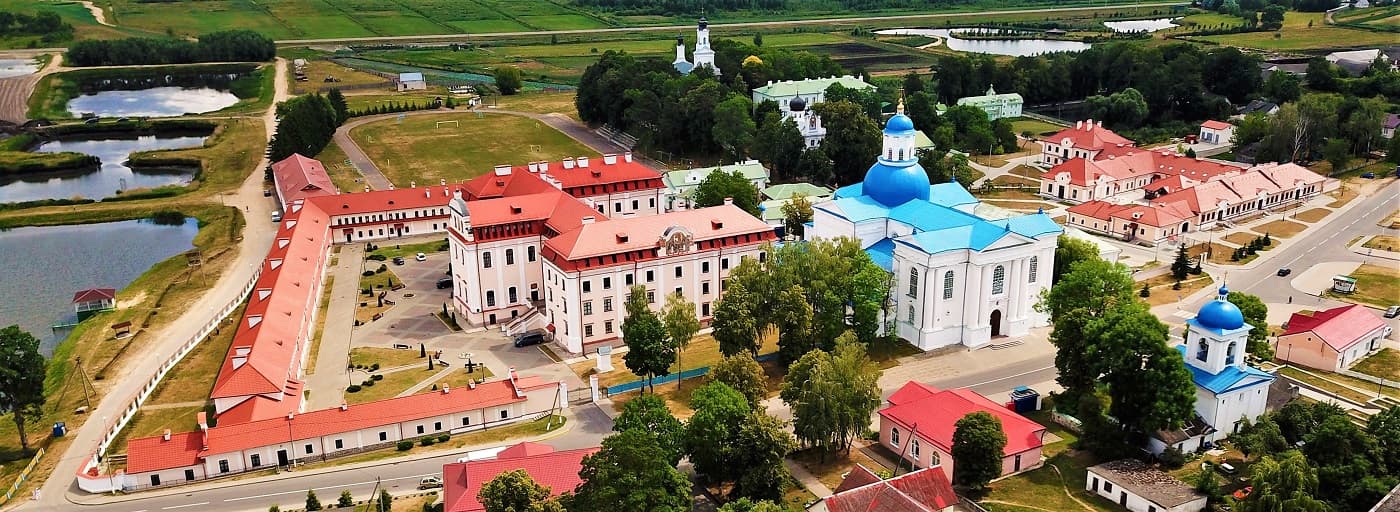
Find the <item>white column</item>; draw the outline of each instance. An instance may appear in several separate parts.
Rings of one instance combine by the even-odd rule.
[[[1006,310],[1004,317],[1008,320],[1019,318],[1019,302],[1017,299],[1022,291],[1020,288],[1021,282],[1020,278],[1022,272],[1021,265],[1024,261],[1022,258],[1014,261],[1010,262],[1007,280],[1004,284],[1004,290],[1006,293]]]
[[[974,264],[969,263],[964,266],[965,272],[960,276],[955,276],[955,283],[960,280],[964,307],[964,315],[963,328],[976,327],[979,323],[977,317],[980,313],[980,309],[977,305],[982,297],[980,285],[977,281],[981,273]]]
[[[926,269],[925,282],[931,285],[923,287],[924,297],[921,306],[924,315],[921,324],[923,329],[933,329],[937,327],[937,313],[940,309],[942,298],[942,277],[943,270],[930,268]]]
[[[979,278],[975,284],[979,292],[979,299],[976,309],[978,313],[974,326],[989,325],[989,319],[990,311],[988,308],[988,303],[992,293],[990,282],[993,265],[984,265],[976,274]]]

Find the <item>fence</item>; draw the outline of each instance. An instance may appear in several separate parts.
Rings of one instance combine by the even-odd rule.
[[[700,376],[708,374],[710,367],[706,366],[653,378],[651,382],[653,385],[657,385]],[[608,396],[632,391],[640,389],[648,383],[645,379],[627,382],[606,387],[606,392]],[[765,362],[775,358],[779,355],[774,351],[773,353],[763,354],[755,358],[758,362]]]
[[[108,427],[107,433],[100,442],[95,453],[95,459],[100,459],[110,444],[115,439],[168,372],[213,331],[217,329],[218,325],[242,303],[244,299],[252,290],[262,271],[262,265],[258,265],[256,270],[238,295],[218,310],[214,317],[195,335],[185,341],[178,351],[165,361],[143,387],[130,399],[126,408],[112,425]]]
[[[17,475],[15,480],[3,497],[0,501],[0,505],[7,503],[13,496],[27,479],[29,475],[46,452],[43,448],[39,448],[36,453],[28,465]]]

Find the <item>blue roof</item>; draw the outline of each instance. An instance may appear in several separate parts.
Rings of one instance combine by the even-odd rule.
[[[1191,372],[1194,383],[1199,387],[1210,391],[1216,395],[1261,384],[1267,384],[1275,379],[1274,375],[1247,365],[1242,368],[1237,366],[1228,366],[1218,374],[1212,374],[1204,370],[1184,362],[1187,347],[1180,345],[1175,348],[1183,356],[1183,363]]]
[[[864,177],[862,187],[865,194],[888,206],[897,206],[915,199],[929,200],[931,191],[928,175],[916,161],[902,165],[887,163],[883,158],[870,167]]]
[[[853,184],[838,188],[834,193],[833,198],[837,199],[849,197],[856,197],[864,195],[862,182]]]
[[[1219,288],[1217,299],[1206,303],[1199,309],[1195,319],[1196,323],[1203,328],[1215,331],[1234,331],[1242,328],[1245,324],[1241,310],[1228,300],[1229,289],[1223,285]]]
[[[930,190],[931,192],[930,201],[943,206],[951,207],[968,204],[974,204],[979,202],[976,198],[958,183],[956,181],[931,185]]]
[[[875,244],[865,249],[872,261],[888,272],[892,272],[893,268],[893,255],[894,243],[890,238],[885,238]]]
[[[404,73],[399,73],[399,82],[420,81],[424,81],[424,75],[420,72],[408,72]]]
[[[1037,213],[989,221],[994,224],[1007,227],[1012,231],[1020,235],[1033,238],[1052,233],[1058,234],[1063,232],[1063,228],[1052,220],[1046,213]]]
[[[982,250],[1011,233],[1007,229],[985,222],[979,222],[966,225],[919,233],[901,239],[900,242],[917,248],[929,254],[935,254],[955,250]]]
[[[914,126],[911,118],[901,112],[891,117],[887,122],[883,132],[886,134],[911,134],[914,130]]]
[[[673,67],[682,75],[687,75],[693,70],[694,64],[687,61],[677,61],[673,63]]]

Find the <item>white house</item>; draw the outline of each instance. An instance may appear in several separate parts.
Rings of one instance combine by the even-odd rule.
[[[978,347],[999,336],[1023,336],[1033,327],[1047,325],[1048,317],[1032,308],[1041,290],[1048,288],[1057,238],[1064,230],[1043,213],[996,219],[983,218],[973,213],[980,203],[956,182],[931,185],[915,151],[915,130],[902,105],[885,126],[883,151],[862,182],[837,189],[834,200],[814,205],[813,225],[806,233],[812,239],[846,237],[856,238],[873,260],[894,275],[895,319],[891,319],[898,336],[925,350],[956,344]]]
[[[664,173],[663,178],[666,186],[665,197],[665,210],[682,209],[691,207],[691,200],[696,188],[712,173],[716,172],[729,173],[738,172],[758,190],[762,190],[768,186],[769,172],[759,161],[750,159],[732,164],[713,167],[704,167],[671,171]]]
[[[1199,134],[1199,142],[1219,145],[1230,144],[1233,138],[1234,125],[1225,122],[1213,120],[1209,120],[1202,123]]]
[[[977,107],[985,111],[989,120],[1020,117],[1024,101],[1020,94],[1014,93],[999,94],[990,85],[985,95],[960,98],[955,104],[960,105],[969,105]]]
[[[809,108],[823,102],[825,92],[831,85],[839,84],[848,89],[865,90],[873,90],[874,86],[857,77],[846,75],[793,81],[791,80],[771,82],[764,86],[753,89],[751,98],[755,106],[765,101],[772,101],[778,104],[780,111],[786,112],[791,109],[791,102],[798,99],[803,100],[803,106]]]
[[[1123,459],[1093,466],[1087,469],[1086,489],[1133,512],[1197,512],[1206,509],[1207,497],[1196,492],[1193,488],[1165,473],[1137,460]]]
[[[427,86],[422,72],[407,72],[405,73],[400,73],[396,82],[398,91],[419,90],[425,90]]]

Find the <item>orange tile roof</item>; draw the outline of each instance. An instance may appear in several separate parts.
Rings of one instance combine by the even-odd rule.
[[[939,390],[930,386],[910,381],[888,400],[893,404],[877,412],[880,416],[891,420],[909,431],[917,424],[917,435],[934,443],[945,452],[951,450],[953,433],[957,421],[972,412],[988,412],[999,419],[1007,438],[1003,454],[1010,456],[1041,446],[1045,427],[1015,413],[977,393],[968,389]]]
[[[296,200],[318,196],[338,194],[339,192],[329,177],[323,165],[320,161],[297,154],[294,154],[271,165],[275,184],[279,190],[281,199],[289,204]]]
[[[1221,130],[1228,129],[1233,127],[1233,125],[1222,121],[1212,120],[1208,120],[1203,122],[1201,126],[1202,128],[1212,130]]]
[[[1102,127],[1101,122],[1097,123],[1089,120],[1085,122],[1076,123],[1076,127],[1064,129],[1045,139],[1050,142],[1057,144],[1066,139],[1072,140],[1073,147],[1090,150],[1102,150],[1109,147],[1113,147],[1121,144],[1129,146],[1136,144],[1131,140],[1123,137],[1110,130]]]
[[[738,235],[772,235],[772,227],[736,206],[728,204],[705,208],[676,211],[658,215],[629,217],[599,223],[587,224],[548,240],[544,245],[565,260],[573,260],[657,248],[664,233],[672,227],[679,226],[689,231],[693,242],[697,242]]]
[[[515,446],[499,453],[495,459],[446,464],[443,466],[444,486],[444,512],[483,512],[485,508],[478,498],[482,486],[502,473],[515,470],[524,470],[536,483],[549,488],[551,497],[567,492],[571,492],[583,482],[579,474],[584,458],[600,450],[596,447],[554,452],[551,448],[549,452],[512,456]]]
[[[378,190],[311,198],[309,202],[327,215],[334,216],[382,212],[395,210],[440,207],[445,209],[453,194],[461,186],[455,185],[439,185],[433,186],[387,190]]]
[[[199,452],[202,447],[201,432],[175,432],[167,442],[161,435],[132,439],[128,440],[126,449],[128,454],[126,465],[126,473],[131,474],[198,465],[199,461]],[[138,455],[133,458],[131,454]]]
[[[1197,182],[1202,182],[1242,172],[1239,167],[1189,157],[1166,151],[1153,151],[1136,148],[1126,148],[1122,151],[1104,155],[1093,161],[1081,158],[1072,159],[1057,165],[1042,174],[1043,178],[1053,180],[1058,174],[1069,173],[1071,183],[1082,186],[1090,186],[1102,176],[1106,176],[1115,181],[1153,175],[1154,182],[1170,177],[1179,176]]]
[[[614,163],[607,163],[609,157],[571,159],[560,162],[536,162],[520,166],[498,166],[491,172],[473,179],[464,184],[467,200],[498,197],[517,196],[538,193],[550,188],[561,189],[576,197],[585,197],[621,191],[663,189],[665,185],[660,173],[637,160],[629,161],[621,157],[613,157]]]
[[[834,494],[823,500],[828,512],[936,512],[957,504],[959,500],[942,468],[936,466],[907,473],[884,481],[859,464],[850,472]]]

